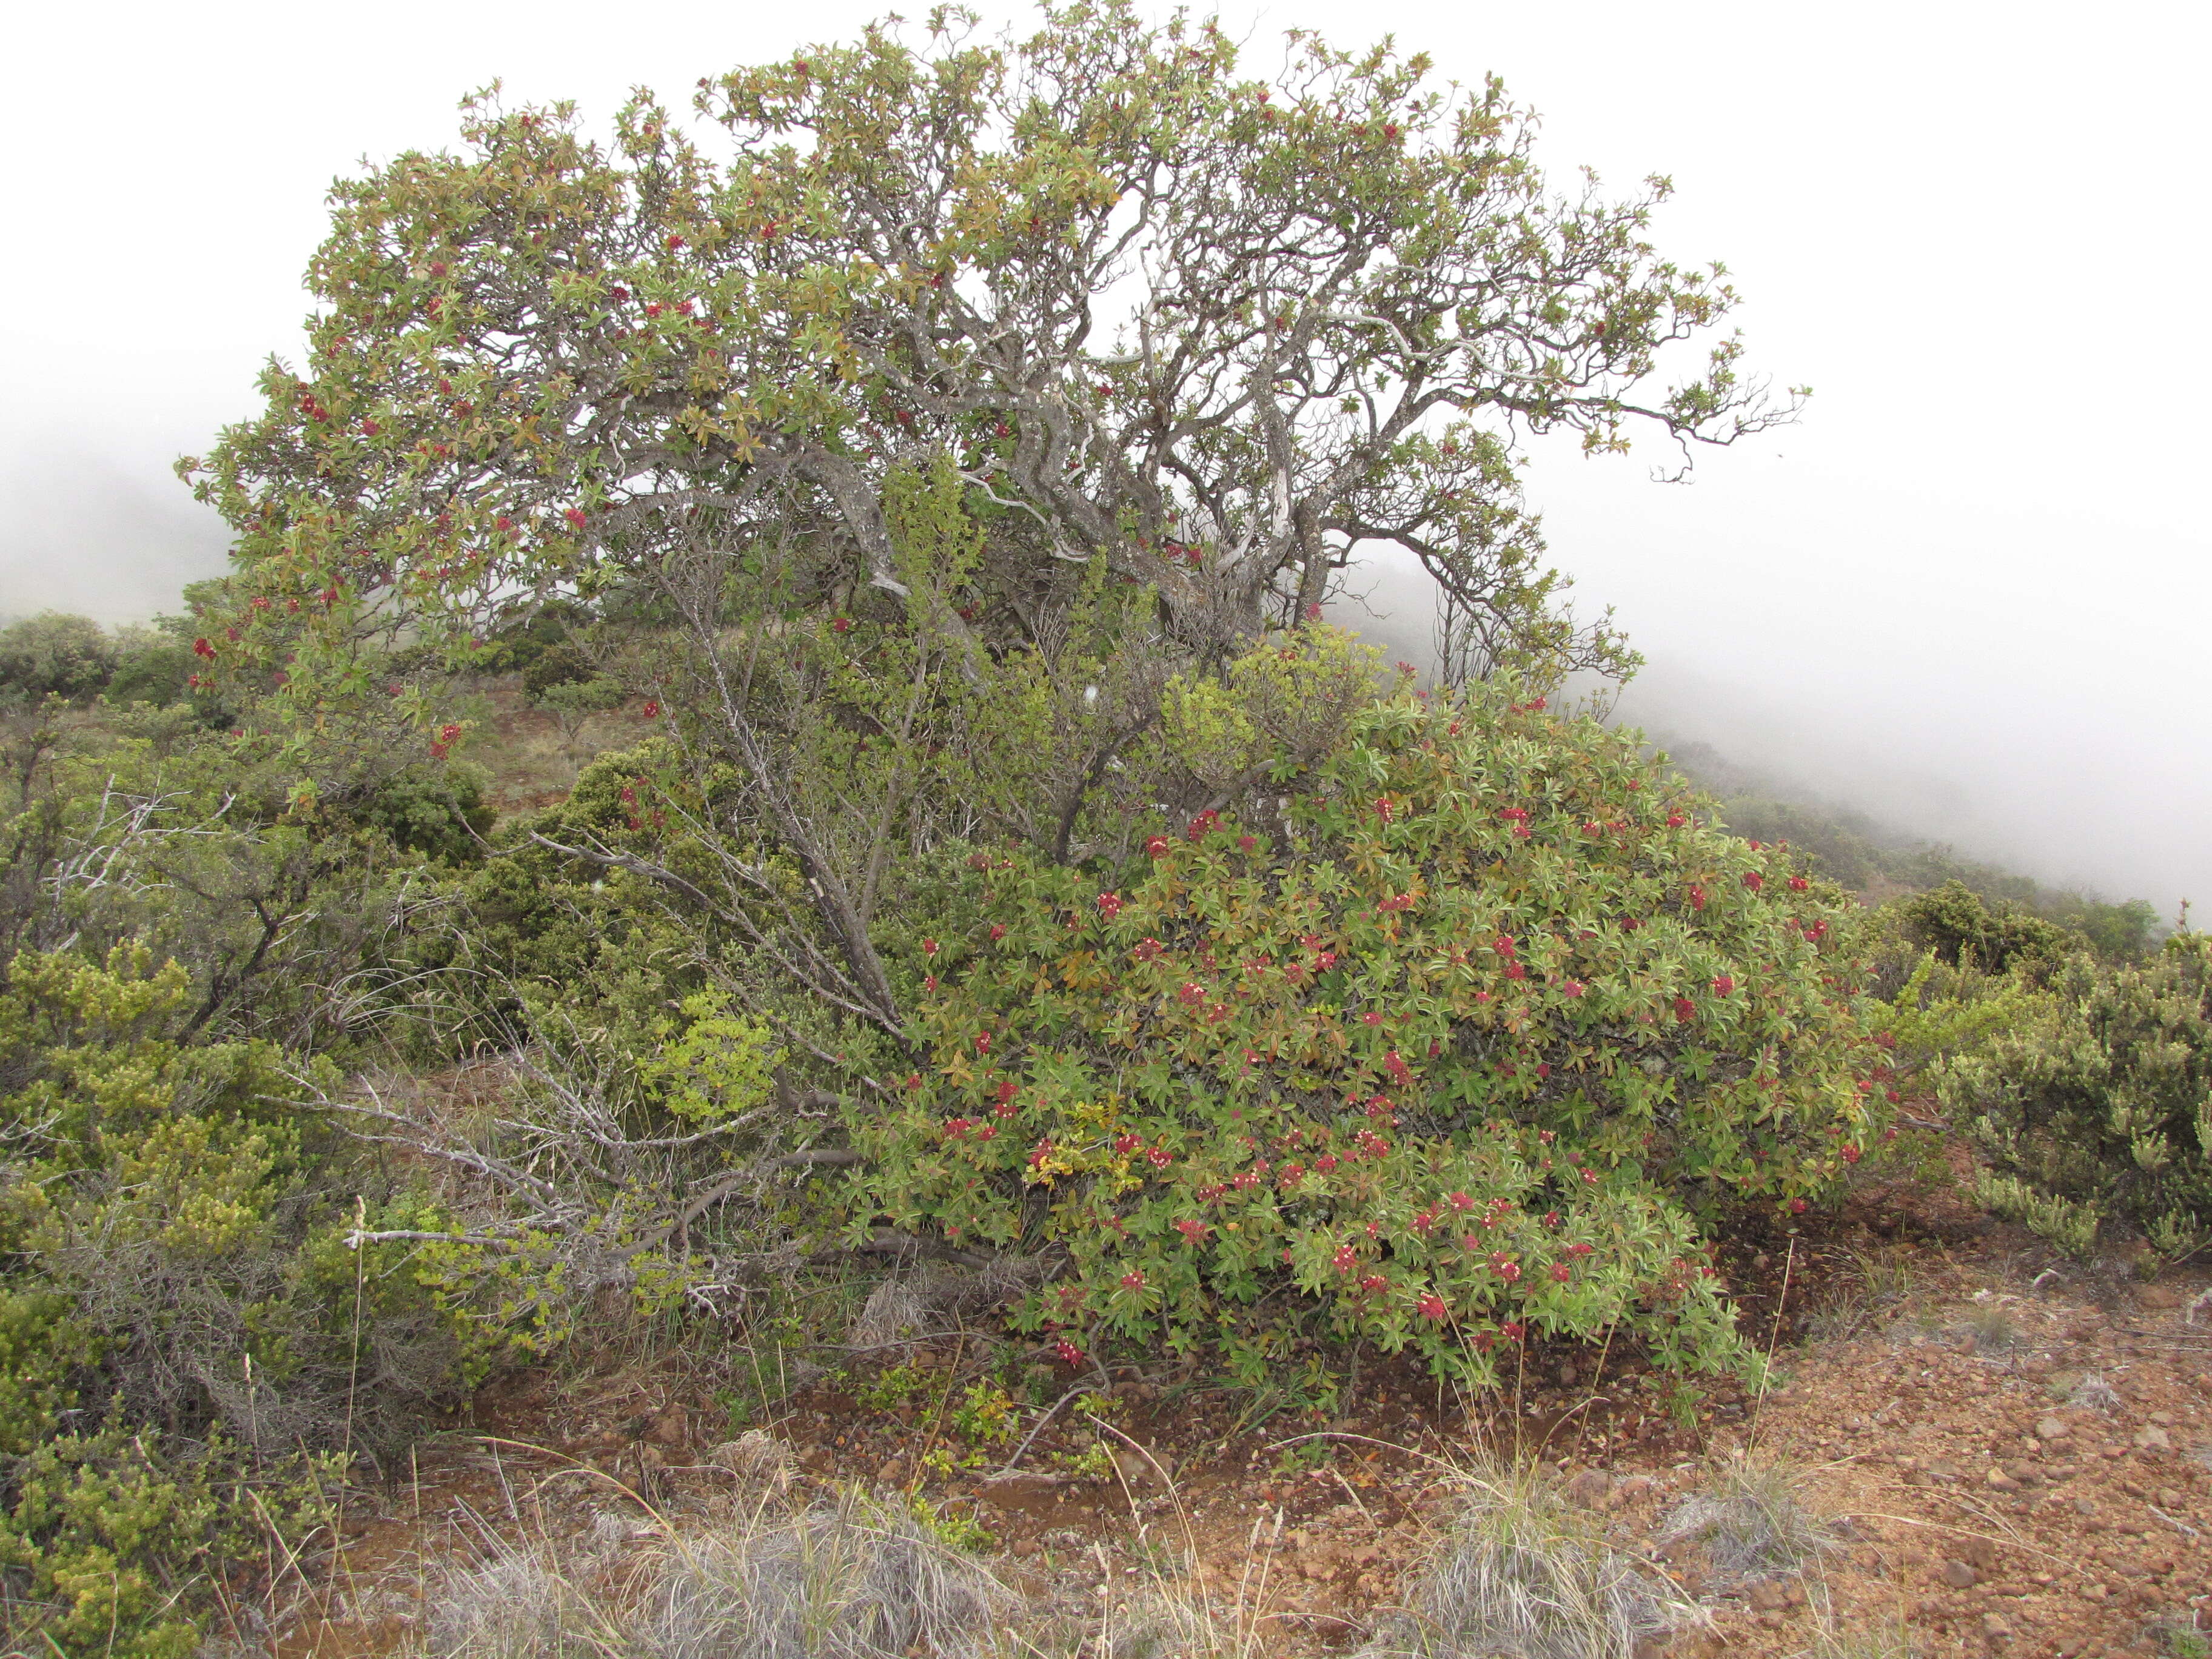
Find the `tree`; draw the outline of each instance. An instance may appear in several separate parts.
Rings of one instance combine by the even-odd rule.
[[[1122,1],[1050,7],[1029,40],[981,44],[947,12],[918,47],[889,30],[701,84],[696,107],[722,131],[715,158],[647,97],[623,110],[611,148],[586,141],[569,106],[508,111],[491,94],[471,101],[463,154],[412,154],[337,189],[332,234],[313,261],[310,361],[266,371],[267,410],[183,469],[239,532],[236,606],[211,611],[204,650],[226,660],[283,661],[295,703],[374,693],[364,636],[445,639],[467,656],[529,605],[614,597],[688,635],[691,657],[653,666],[702,744],[747,781],[744,819],[793,857],[854,999],[888,1028],[899,1022],[868,928],[892,850],[987,827],[1079,858],[1085,815],[1128,805],[1122,772],[1177,673],[1218,674],[1271,626],[1301,626],[1355,561],[1394,546],[1419,560],[1453,605],[1457,670],[1547,678],[1633,662],[1608,623],[1576,622],[1515,482],[1521,436],[1563,429],[1610,452],[1644,426],[1680,442],[1724,442],[1790,414],[1740,379],[1733,336],[1678,385],[1661,379],[1662,353],[1723,323],[1735,301],[1721,277],[1663,260],[1644,239],[1663,179],[1624,198],[1553,192],[1533,159],[1533,125],[1494,81],[1473,94],[1431,86],[1427,60],[1382,48],[1355,58],[1295,34],[1278,74],[1251,78],[1217,27],[1146,27]],[[929,760],[974,737],[981,690],[1012,675],[1045,748],[977,768],[1032,779],[1042,794],[985,809],[947,793]],[[836,727],[897,760],[807,781],[804,742],[839,748]],[[885,654],[836,653],[824,630],[874,624]],[[838,676],[865,660],[886,702],[859,708]]]
[[[1426,58],[1341,54],[1300,34],[1273,82],[1237,77],[1235,50],[1216,27],[1152,28],[1115,3],[1052,8],[1030,40],[978,46],[939,29],[923,50],[886,32],[702,85],[696,105],[726,131],[728,159],[711,161],[650,99],[625,109],[611,152],[584,141],[569,106],[512,112],[475,100],[464,155],[413,155],[338,189],[334,233],[313,262],[313,368],[268,370],[266,415],[228,433],[198,477],[270,580],[337,608],[380,591],[450,616],[499,604],[515,579],[538,589],[703,543],[732,552],[757,523],[799,520],[847,554],[865,581],[900,589],[881,486],[897,463],[951,454],[993,521],[994,635],[1034,631],[1023,589],[1091,559],[1159,591],[1171,626],[1208,644],[1322,599],[1331,576],[1377,543],[1408,549],[1455,598],[1498,611],[1508,640],[1616,661],[1604,629],[1561,632],[1511,473],[1513,433],[1569,428],[1593,449],[1621,448],[1639,421],[1684,440],[1725,441],[1784,415],[1739,380],[1732,337],[1683,385],[1655,385],[1660,349],[1721,322],[1735,300],[1724,283],[1660,259],[1643,237],[1664,180],[1623,200],[1553,195],[1532,157],[1532,125],[1494,82],[1468,97],[1428,87]]]

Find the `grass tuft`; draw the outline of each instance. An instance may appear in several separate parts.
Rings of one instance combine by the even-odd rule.
[[[1704,1615],[1643,1566],[1608,1546],[1589,1522],[1552,1490],[1525,1478],[1505,1476],[1483,1480],[1428,1569],[1412,1583],[1403,1611],[1380,1628],[1361,1659],[1485,1659],[1507,1654],[1520,1659],[1632,1659],[1640,1645]]]
[[[434,1659],[894,1659],[917,1653],[936,1659],[980,1659],[992,1650],[1004,1593],[981,1564],[946,1547],[925,1518],[900,1505],[878,1505],[849,1494],[835,1505],[775,1524],[742,1516],[728,1530],[672,1543],[642,1561],[618,1588],[562,1576],[548,1557],[516,1551],[448,1578],[428,1622]]]
[[[1718,1472],[1705,1490],[1685,1497],[1670,1515],[1663,1535],[1668,1543],[1691,1540],[1705,1551],[1718,1583],[1740,1584],[1796,1572],[1838,1543],[1833,1530],[1805,1500],[1802,1475],[1784,1462],[1730,1463]]]

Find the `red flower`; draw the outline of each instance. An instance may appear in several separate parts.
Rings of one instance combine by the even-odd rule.
[[[1209,1230],[1206,1223],[1195,1219],[1187,1218],[1176,1222],[1175,1228],[1188,1241],[1194,1243],[1202,1239]]]
[[[1102,915],[1107,921],[1112,921],[1117,916],[1123,906],[1123,902],[1117,894],[1109,891],[1098,894],[1096,902]]]
[[[1701,911],[1705,907],[1706,895],[1702,886],[1692,883],[1688,889],[1688,898],[1693,910]]]
[[[684,238],[679,234],[671,234],[666,238],[665,244],[669,251],[672,252],[681,250],[685,245]]]
[[[1318,1173],[1327,1174],[1332,1172],[1338,1167],[1340,1160],[1333,1154],[1325,1153],[1316,1159],[1314,1167]]]
[[[1120,1283],[1123,1288],[1133,1291],[1140,1291],[1145,1287],[1146,1281],[1141,1271],[1133,1270],[1121,1277]]]
[[[1731,994],[1735,988],[1733,977],[1728,975],[1722,975],[1715,977],[1711,982],[1713,990],[1719,995],[1725,996]]]
[[[1674,1009],[1679,1022],[1687,1022],[1695,1016],[1695,1006],[1687,997],[1679,997],[1674,1000]]]
[[[194,640],[192,649],[193,653],[196,656],[212,660],[217,653],[210,641],[204,636]]]
[[[1422,1318],[1439,1322],[1448,1317],[1448,1309],[1440,1297],[1432,1291],[1423,1295],[1417,1302],[1417,1311]]]
[[[660,713],[660,705],[657,700],[648,700],[643,704],[642,712],[645,717],[648,719],[658,718]]]
[[[1806,1212],[1808,1206],[1807,1201],[1802,1198],[1794,1198],[1790,1200],[1789,1206],[1790,1212],[1794,1215],[1801,1215]]]
[[[849,632],[854,625],[852,617],[841,616],[833,619],[830,625],[834,632],[842,635]]]
[[[1579,998],[1584,994],[1587,988],[1583,982],[1569,978],[1562,983],[1561,989],[1563,994],[1571,998]]]
[[[1084,1351],[1064,1339],[1054,1342],[1053,1351],[1055,1355],[1063,1364],[1072,1367],[1080,1364],[1085,1358]]]
[[[1180,1000],[1188,1006],[1195,1005],[1202,1000],[1204,994],[1201,988],[1193,981],[1184,981],[1178,987],[1177,994]]]
[[[1156,858],[1164,855],[1169,849],[1170,844],[1164,836],[1155,835],[1146,839],[1146,850],[1150,856]]]
[[[1756,892],[1763,887],[1763,877],[1759,872],[1747,872],[1741,878],[1742,884],[1749,890]]]
[[[939,951],[939,943],[933,938],[926,938],[922,942],[922,949],[926,957],[933,957]]]
[[[1565,1261],[1554,1265],[1550,1271],[1550,1276],[1556,1283],[1565,1284],[1571,1279],[1571,1270]]]
[[[1809,881],[1806,878],[1800,876],[1790,878],[1788,884],[1790,890],[1794,892],[1803,892],[1808,890]]]
[[[1863,1154],[1861,1150],[1856,1145],[1845,1145],[1842,1149],[1842,1156],[1846,1163],[1854,1164],[1860,1160]]]
[[[1671,829],[1682,827],[1686,822],[1685,817],[1679,814],[1670,814],[1666,820],[1666,826]]]
[[[1249,834],[1239,836],[1237,843],[1240,852],[1249,854],[1255,852],[1257,845],[1256,837]]]
[[[993,1038],[989,1031],[977,1033],[973,1042],[977,1054],[988,1054],[991,1048]]]
[[[1394,1079],[1401,1086],[1408,1086],[1412,1080],[1411,1072],[1397,1051],[1394,1049],[1388,1052],[1385,1058],[1385,1065]]]
[[[1388,824],[1393,820],[1393,805],[1387,797],[1376,799],[1374,804],[1374,811],[1383,823]]]
[[[1509,1341],[1519,1343],[1524,1334],[1524,1327],[1520,1322],[1505,1322],[1501,1328],[1501,1332]]]
[[[1517,1281],[1522,1275],[1522,1270],[1517,1263],[1509,1261],[1495,1265],[1495,1270],[1500,1279],[1510,1284]]]
[[[580,508],[571,507],[565,510],[564,516],[572,527],[580,530],[586,526],[586,515]]]

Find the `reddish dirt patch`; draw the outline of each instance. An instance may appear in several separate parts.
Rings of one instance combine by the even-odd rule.
[[[2212,1614],[2212,1312],[2189,1316],[2201,1275],[2147,1286],[2087,1276],[1942,1194],[1873,1188],[1819,1227],[1724,1240],[1723,1264],[1786,1384],[1762,1401],[1711,1382],[1696,1398],[1651,1376],[1632,1350],[1534,1345],[1498,1395],[1462,1400],[1406,1366],[1370,1367],[1340,1416],[1252,1419],[1252,1400],[1164,1374],[1115,1376],[1103,1431],[1063,1408],[1005,1469],[1010,1444],[969,1445],[951,1426],[963,1389],[983,1374],[987,1343],[949,1339],[902,1356],[927,1385],[884,1405],[880,1362],[801,1389],[766,1426],[793,1457],[795,1504],[848,1484],[913,1493],[989,1531],[1001,1573],[1074,1648],[1098,1620],[1181,1572],[1271,1652],[1309,1653],[1352,1645],[1389,1607],[1453,1510],[1461,1473],[1485,1454],[1549,1464],[1614,1538],[1707,1604],[1711,1627],[1677,1638],[1679,1654],[1802,1655],[1824,1633],[1907,1632],[1916,1650],[2075,1656],[2154,1642],[2162,1622]],[[668,1371],[582,1379],[515,1376],[479,1399],[471,1424],[420,1453],[416,1468],[361,1505],[315,1619],[296,1624],[287,1654],[337,1656],[389,1649],[416,1626],[426,1558],[480,1553],[487,1538],[521,1536],[617,1556],[667,1527],[707,1525],[750,1490],[711,1455],[730,1428],[709,1388]],[[1666,1514],[1729,1456],[1787,1459],[1838,1537],[1802,1574],[1749,1585],[1717,1581],[1702,1554],[1667,1542]]]

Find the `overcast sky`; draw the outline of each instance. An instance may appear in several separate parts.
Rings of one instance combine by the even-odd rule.
[[[1587,163],[1621,186],[1662,171],[1678,186],[1656,240],[1679,259],[1724,258],[1749,301],[1741,316],[1758,367],[1817,391],[1802,425],[1704,461],[1690,486],[1648,483],[1653,455],[1598,462],[1542,453],[1530,472],[1556,555],[1587,604],[1611,604],[1650,662],[1624,710],[2036,874],[2157,901],[2212,900],[2212,562],[2206,526],[2208,143],[2200,76],[2212,35],[2203,4],[1721,3],[1298,3],[1224,9],[1259,68],[1297,25],[1352,45],[1389,30],[1462,81],[1493,70],[1544,118],[1540,154],[1558,173]],[[8,149],[0,311],[0,615],[61,606],[124,621],[172,605],[180,582],[219,568],[223,539],[167,470],[253,406],[252,374],[270,349],[292,349],[329,180],[368,159],[449,141],[459,94],[496,76],[520,99],[573,98],[601,122],[635,83],[681,100],[699,76],[850,33],[879,6],[447,1],[432,8],[210,4],[35,9],[17,15],[0,116]]]

